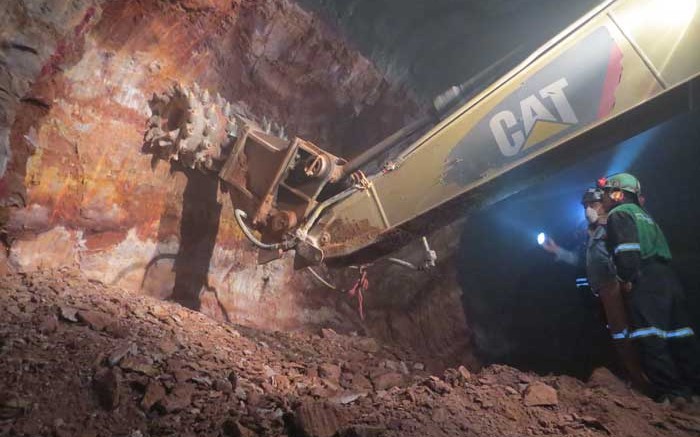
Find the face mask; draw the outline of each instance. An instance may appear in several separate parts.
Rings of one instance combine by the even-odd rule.
[[[599,218],[598,214],[596,210],[590,207],[587,207],[585,211],[585,215],[587,220],[590,224],[593,224],[597,222]]]

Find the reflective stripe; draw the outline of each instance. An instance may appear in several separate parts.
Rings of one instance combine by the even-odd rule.
[[[632,331],[629,338],[637,338],[651,336],[655,335],[660,337],[665,338],[665,332],[656,328],[645,328]]]
[[[680,329],[673,331],[671,331],[667,332],[666,338],[673,338],[686,337],[694,335],[694,331],[691,328],[687,327],[685,328]]]
[[[656,336],[660,338],[666,339],[671,338],[679,338],[686,337],[694,335],[694,331],[689,327],[681,328],[676,330],[670,331],[664,331],[660,329],[653,327],[645,328],[638,329],[630,333],[629,338],[640,338],[652,336]]]
[[[625,243],[619,245],[615,248],[614,253],[617,254],[620,252],[631,251],[641,251],[641,248],[639,243]]]
[[[621,331],[617,333],[611,333],[611,335],[612,339],[616,340],[620,340],[628,338],[629,334],[629,332],[626,328]]]

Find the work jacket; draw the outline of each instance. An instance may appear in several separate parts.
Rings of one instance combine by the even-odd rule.
[[[606,226],[603,224],[596,224],[594,229],[590,233],[586,248],[586,272],[589,285],[594,294],[598,295],[602,287],[616,280],[616,273],[614,264],[607,247],[607,237]]]
[[[671,253],[664,234],[654,220],[639,206],[633,203],[625,203],[615,208],[610,212],[607,223],[609,236],[607,246],[614,259],[619,279],[623,282],[634,281],[642,264],[655,261],[666,262],[671,261]]]

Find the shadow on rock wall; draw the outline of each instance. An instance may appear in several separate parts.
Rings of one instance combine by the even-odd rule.
[[[180,232],[180,245],[177,257],[174,264],[175,278],[172,296],[173,300],[195,311],[200,309],[200,294],[203,289],[210,288],[208,278],[209,268],[217,238],[222,206],[217,200],[218,190],[218,180],[194,170],[186,170],[187,182],[183,197],[183,205]]]

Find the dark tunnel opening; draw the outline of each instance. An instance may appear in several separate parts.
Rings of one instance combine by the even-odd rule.
[[[700,112],[694,111],[668,121],[560,172],[547,180],[472,216],[464,227],[458,258],[458,269],[466,317],[473,324],[475,344],[484,363],[504,363],[541,373],[562,373],[585,377],[599,365],[615,365],[600,305],[588,289],[577,289],[575,279],[586,272],[559,262],[536,244],[538,232],[545,232],[566,249],[574,249],[585,241],[584,214],[579,202],[583,191],[599,177],[624,170],[637,175],[641,181],[647,209],[664,230],[674,256],[673,265],[684,286],[693,323],[697,326],[700,321],[700,274],[698,270],[700,235],[697,220],[700,209],[700,184],[697,179],[697,164],[700,160]]]

